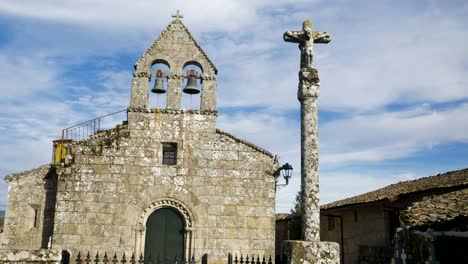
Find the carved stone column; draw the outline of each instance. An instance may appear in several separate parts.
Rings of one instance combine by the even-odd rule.
[[[167,96],[166,107],[168,109],[178,110],[181,109],[182,90],[181,87],[183,84],[184,79],[182,75],[178,75],[174,74],[168,76],[167,92]]]
[[[320,84],[317,69],[311,68],[302,68],[299,73],[299,80],[298,99],[301,104],[301,165],[302,211],[302,235],[305,241],[320,241],[320,219],[319,192],[318,154],[318,119],[317,102],[320,91]]]
[[[147,108],[149,89],[150,75],[146,72],[134,72],[131,86],[131,97],[130,108],[141,109],[145,109]]]
[[[216,111],[216,100],[217,88],[216,81],[215,77],[202,76],[202,89],[200,110],[205,111]]]
[[[301,105],[301,173],[302,231],[303,241],[285,241],[282,245],[282,255],[286,257],[285,263],[290,264],[311,264],[315,263],[338,264],[340,261],[339,244],[334,242],[320,241],[320,208],[319,204],[318,141],[318,117],[317,102],[320,91],[320,83],[317,70],[312,67],[313,57],[313,43],[328,43],[331,39],[329,34],[325,32],[312,31],[312,22],[309,20],[304,21],[302,31],[286,31],[283,37],[286,42],[298,43],[301,51],[301,67],[299,73],[298,99]]]

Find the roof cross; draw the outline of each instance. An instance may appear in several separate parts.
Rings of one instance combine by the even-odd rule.
[[[183,19],[183,15],[179,12],[181,11],[177,10],[175,15],[174,13],[173,15],[171,16],[177,20],[181,19],[182,17]]]

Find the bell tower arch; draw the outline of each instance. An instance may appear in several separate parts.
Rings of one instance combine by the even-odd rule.
[[[217,87],[216,80],[217,70],[215,66],[198,44],[181,20],[181,16],[177,15],[173,21],[166,27],[157,39],[144,53],[134,65],[135,71],[133,75],[131,92],[130,109],[147,109],[148,107],[151,78],[167,78],[166,97],[166,109],[173,110],[177,110],[181,109],[181,102],[183,90],[182,86],[186,79],[193,77],[190,73],[183,72],[184,67],[188,65],[196,65],[201,69],[196,78],[200,80],[201,84],[200,111],[216,111],[216,99]],[[152,65],[162,62],[170,68],[170,73],[163,77],[159,74],[155,72],[150,72]]]

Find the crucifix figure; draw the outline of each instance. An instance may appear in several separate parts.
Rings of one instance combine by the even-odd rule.
[[[331,40],[331,36],[325,32],[312,31],[312,23],[309,19],[303,22],[303,31],[288,31],[284,33],[283,37],[286,42],[298,43],[301,54],[299,77],[298,98],[301,105],[301,193],[302,215],[302,236],[305,241],[320,241],[320,218],[319,195],[318,150],[318,115],[317,102],[319,94],[320,83],[317,70],[312,67],[313,59],[313,43],[329,43]]]
[[[312,67],[313,57],[313,43],[321,43],[325,44],[331,42],[331,37],[329,33],[325,32],[312,31],[312,23],[309,19],[303,22],[303,31],[288,31],[284,33],[283,38],[285,42],[299,43],[299,48],[301,51],[301,68],[307,68]]]
[[[177,10],[175,15],[174,13],[173,15],[171,16],[177,20],[181,19],[182,17],[183,19],[183,15],[179,12],[181,11]]]

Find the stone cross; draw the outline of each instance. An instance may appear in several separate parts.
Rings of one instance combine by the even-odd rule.
[[[181,12],[178,10],[177,9],[176,14],[174,14],[171,16],[177,20],[181,19],[182,17],[183,19],[183,15],[179,13]]]
[[[331,37],[329,33],[323,32],[313,31],[312,26],[312,22],[309,20],[305,20],[303,23],[303,31],[288,31],[284,33],[283,38],[285,42],[299,43],[299,48],[301,51],[301,68],[305,68],[312,67],[313,57],[313,43],[320,43],[325,44],[331,42]]]
[[[313,43],[327,43],[331,41],[330,35],[325,32],[312,31],[312,23],[309,19],[303,22],[303,31],[288,31],[283,34],[284,41],[289,42],[298,43],[301,51],[301,59],[299,75],[298,99],[301,105],[301,190],[302,194],[301,198],[302,206],[302,236],[305,241],[320,241],[320,218],[319,195],[318,153],[318,117],[317,102],[320,90],[320,83],[317,70],[312,68],[313,56]]]

